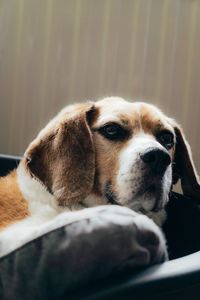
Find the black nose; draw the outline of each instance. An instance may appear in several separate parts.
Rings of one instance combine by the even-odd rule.
[[[148,149],[143,153],[140,156],[143,162],[149,166],[153,172],[157,174],[163,174],[167,167],[171,162],[171,158],[167,151],[161,149],[153,148],[154,149],[150,148],[152,149]]]

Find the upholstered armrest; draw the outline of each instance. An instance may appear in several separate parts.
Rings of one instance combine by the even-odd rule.
[[[151,220],[124,207],[114,206],[100,206],[102,207],[91,208],[76,212],[69,213],[72,217],[68,218],[68,213],[60,215],[55,221],[53,232],[49,232],[30,241],[14,251],[0,259],[0,299],[64,299],[63,295],[67,296],[67,292],[78,289],[83,285],[95,282],[112,274],[116,274],[122,269],[129,267],[134,271],[140,267],[163,262],[167,257],[165,243],[162,233],[156,225]],[[49,228],[53,229],[52,224]],[[44,229],[39,233],[45,232]]]

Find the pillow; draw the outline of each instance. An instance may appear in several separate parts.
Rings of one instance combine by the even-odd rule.
[[[134,269],[140,267],[162,262],[167,259],[167,252],[164,238],[160,230],[154,222],[147,217],[134,212],[126,207],[121,207],[113,205],[107,205],[63,214],[53,221],[54,225],[53,231],[43,234],[0,259],[0,299],[64,299],[63,295],[68,292],[78,288],[83,285],[97,281],[111,274],[115,274],[127,267]],[[67,219],[70,214],[74,216]]]

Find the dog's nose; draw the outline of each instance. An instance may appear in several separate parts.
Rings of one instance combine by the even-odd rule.
[[[143,153],[140,156],[143,162],[149,166],[153,172],[157,174],[163,174],[167,167],[171,162],[171,158],[167,151],[165,151],[161,149],[153,148],[154,149],[150,148],[152,149],[148,149]]]

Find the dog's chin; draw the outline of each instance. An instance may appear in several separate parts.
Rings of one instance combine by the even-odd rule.
[[[168,200],[169,191],[162,186],[162,184],[152,184],[147,187],[143,188],[143,187],[138,190],[130,199],[125,199],[116,193],[113,192],[112,185],[109,181],[105,187],[104,192],[104,196],[108,203],[111,204],[126,206],[135,211],[146,215],[152,219],[157,225],[161,226],[164,222],[166,218],[165,206]]]
[[[140,190],[137,195],[132,198],[134,199],[129,200],[127,206],[136,211],[137,212],[144,214],[151,218],[156,224],[160,226],[165,222],[166,218],[165,206],[168,201],[168,197],[169,193],[168,189],[163,189],[165,188],[161,185],[150,185],[149,187],[142,190],[143,191]]]
[[[153,186],[153,185],[148,188],[145,191],[140,197],[140,201],[141,207],[139,211],[144,214],[151,218],[156,224],[160,226],[165,222],[166,218],[166,214],[165,207],[168,201],[169,196],[168,198],[169,193],[168,189],[166,190],[161,186],[163,185]]]
[[[163,191],[162,186],[157,186],[154,184],[152,184],[140,193],[139,194],[140,201],[142,206],[142,209],[145,211],[151,211],[156,212],[160,211],[163,207],[163,205],[164,205],[162,200],[163,196]]]

